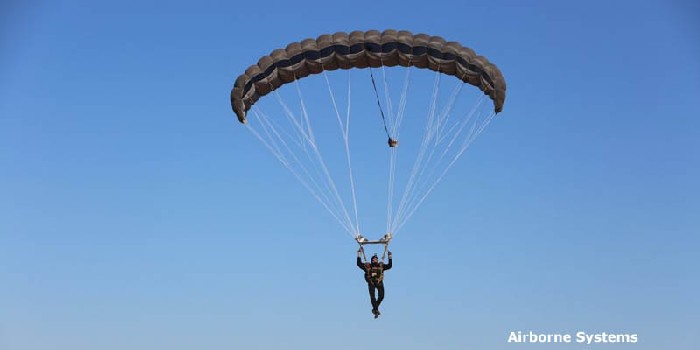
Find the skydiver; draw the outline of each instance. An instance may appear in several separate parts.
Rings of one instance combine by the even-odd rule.
[[[364,271],[364,278],[367,283],[372,306],[372,312],[376,320],[380,314],[379,307],[384,298],[384,285],[383,283],[384,271],[391,269],[392,265],[392,253],[388,251],[388,263],[379,262],[376,254],[372,255],[370,263],[363,263],[361,259],[362,255],[363,255],[361,247],[358,251],[357,262],[357,266]],[[377,294],[375,297],[375,291],[376,290]]]

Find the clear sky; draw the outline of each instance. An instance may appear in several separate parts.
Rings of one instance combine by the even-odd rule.
[[[541,345],[506,344],[509,331],[553,333],[636,333],[638,344],[598,344],[590,349],[690,349],[696,347],[700,312],[699,250],[700,214],[700,7],[695,1],[352,1],[348,2],[132,1],[7,1],[0,4],[0,350],[91,349],[350,349],[369,346],[392,349],[541,349]],[[365,283],[355,264],[356,244],[305,190],[235,118],[229,106],[229,93],[236,77],[261,56],[288,43],[327,32],[388,28],[440,35],[473,48],[499,66],[509,86],[505,108],[457,164],[393,242],[394,269],[386,273],[387,296],[380,319],[372,319]],[[547,348],[584,349],[580,344],[554,344]]]

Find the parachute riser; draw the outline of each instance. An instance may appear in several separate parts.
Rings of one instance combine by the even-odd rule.
[[[381,261],[384,262],[386,255],[388,251],[388,246],[392,238],[391,233],[386,233],[381,239],[377,240],[369,240],[359,234],[356,236],[356,240],[359,245],[362,252],[365,263],[368,262],[364,250],[364,245],[373,245],[380,244],[384,245],[383,255],[382,253]]]

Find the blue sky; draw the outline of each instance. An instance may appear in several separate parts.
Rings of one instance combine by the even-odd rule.
[[[597,349],[692,349],[700,312],[697,252],[700,227],[700,109],[697,102],[700,95],[700,7],[691,1],[546,1],[350,2],[266,3],[99,1],[3,1],[0,19],[0,310],[0,349],[317,349],[368,346],[409,349],[534,349],[540,346],[506,344],[507,333],[520,330],[552,333],[611,332],[640,334],[638,344],[598,344]],[[275,159],[234,118],[227,96],[236,77],[260,57],[291,42],[329,32],[393,28],[440,35],[475,49],[500,67],[509,86],[504,112],[484,132],[392,243],[396,267],[387,274],[387,296],[380,319],[372,319],[361,272],[354,266],[356,244]],[[580,343],[550,347],[583,348]]]

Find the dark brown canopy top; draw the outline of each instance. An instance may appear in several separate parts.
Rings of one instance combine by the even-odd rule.
[[[499,69],[484,57],[476,55],[474,51],[456,42],[447,42],[442,37],[423,34],[414,35],[407,31],[387,30],[383,32],[371,30],[366,32],[356,31],[349,33],[339,32],[332,35],[322,35],[317,38],[291,43],[284,49],[273,50],[270,55],[261,57],[257,64],[251,66],[237,78],[231,93],[231,105],[240,122],[246,123],[246,113],[259,98],[285,84],[312,74],[318,74],[325,70],[346,69],[402,65],[400,66],[424,68],[454,76],[469,84],[476,86],[492,99],[495,112],[501,112],[505,99],[506,83]]]

